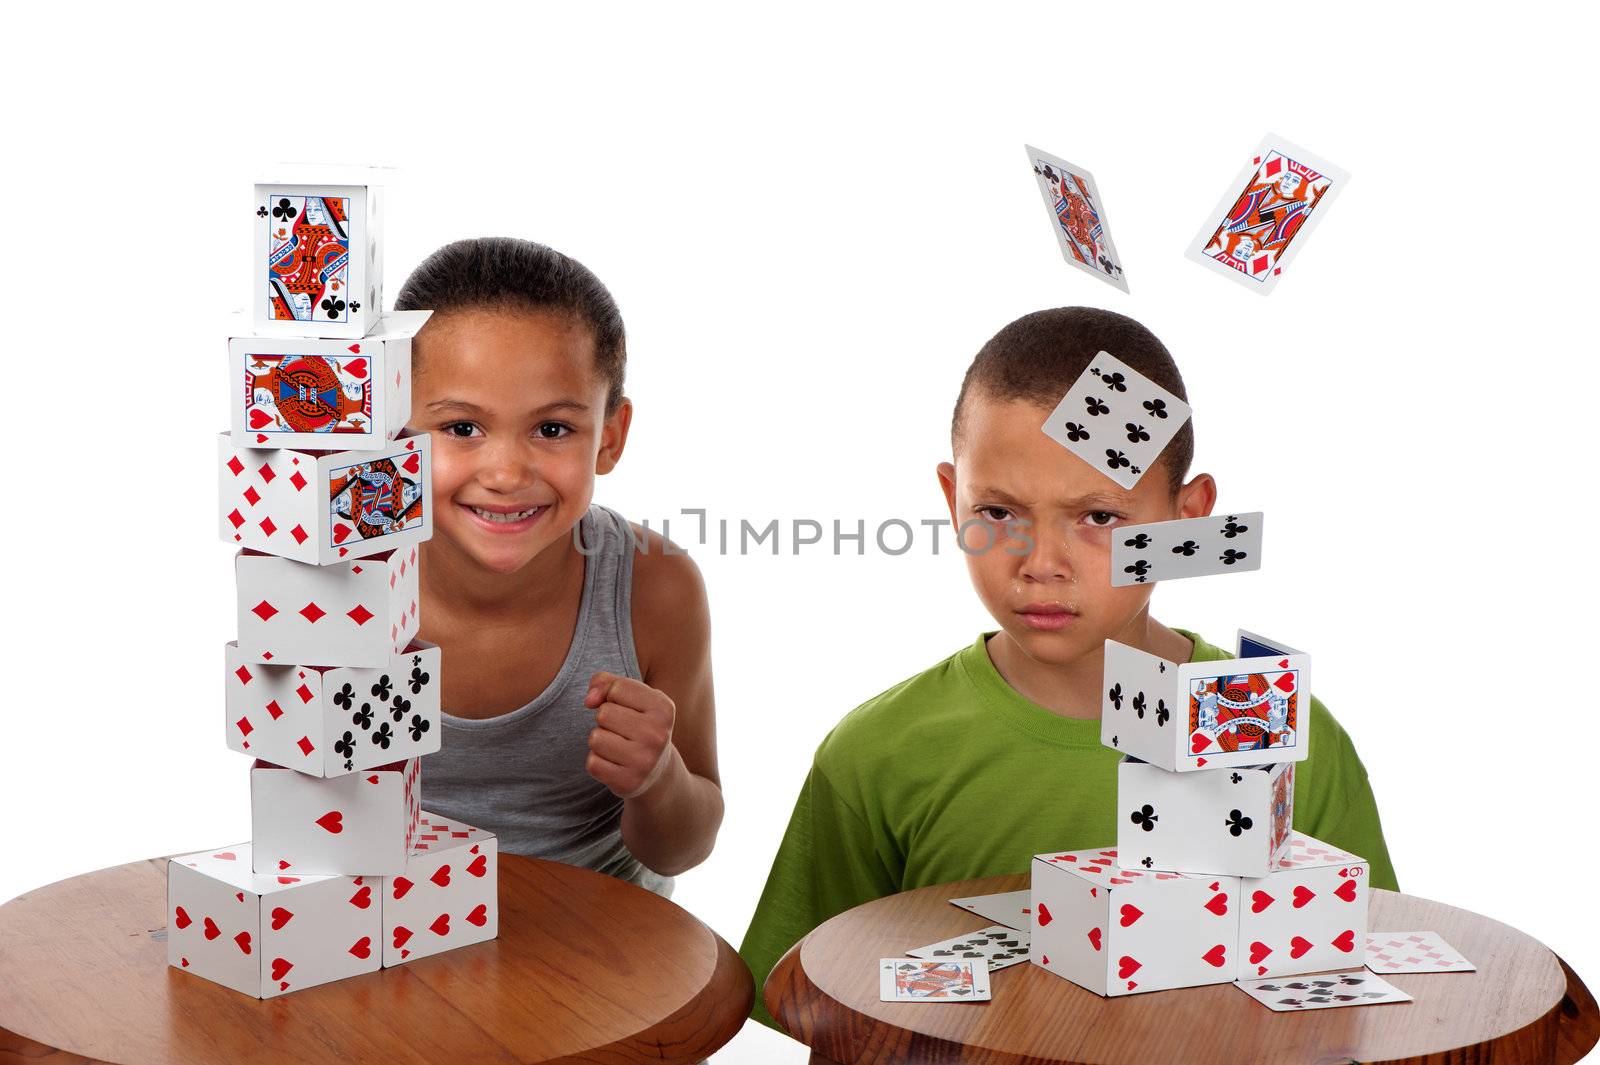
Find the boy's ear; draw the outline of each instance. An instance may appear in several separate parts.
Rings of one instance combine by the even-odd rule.
[[[953,528],[959,528],[960,524],[956,517],[956,470],[952,462],[942,462],[937,466],[936,471],[950,514]]]
[[[600,446],[596,459],[596,475],[609,474],[616,466],[623,452],[631,423],[632,408],[630,399],[623,398],[616,411],[606,416],[602,424],[600,436]]]
[[[1210,474],[1202,473],[1197,475],[1179,489],[1177,502],[1180,517],[1185,519],[1210,516],[1216,501],[1218,492],[1215,480]]]

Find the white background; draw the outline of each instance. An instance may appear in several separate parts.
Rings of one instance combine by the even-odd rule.
[[[1269,512],[1266,570],[1160,588],[1156,615],[1224,642],[1242,624],[1314,652],[1318,692],[1351,733],[1370,772],[1403,889],[1505,920],[1542,939],[1599,987],[1594,786],[1594,296],[1592,33],[1531,2],[1478,21],[1455,6],[1139,7],[1056,5],[1001,13],[805,8],[806,16],[668,8],[550,13],[473,6],[108,8],[60,19],[33,4],[8,13],[5,310],[4,726],[0,736],[0,897],[114,863],[237,840],[249,831],[245,762],[222,746],[220,646],[234,634],[231,552],[215,536],[212,433],[224,425],[225,314],[247,306],[250,180],[274,159],[384,163],[406,170],[387,215],[389,298],[420,257],[449,239],[490,233],[533,237],[580,257],[613,289],[627,317],[636,421],[627,458],[596,495],[638,521],[703,506],[715,519],[866,521],[867,554],[722,555],[673,522],[702,565],[712,602],[727,820],[712,860],[680,879],[676,900],[738,945],[813,748],[842,713],[966,644],[988,623],[949,544],[889,558],[869,541],[879,521],[941,516],[935,476],[960,375],[981,342],[1018,314],[1079,302],[1134,314],[1166,341],[1185,370],[1198,421],[1198,467],[1219,475],[1223,507]],[[1285,135],[1349,170],[1354,179],[1267,300],[1184,260],[1185,246],[1265,130]],[[1026,140],[1095,173],[1133,291],[1128,297],[1061,262],[1022,149]],[[798,1045],[749,1025],[717,1062],[801,1062]]]

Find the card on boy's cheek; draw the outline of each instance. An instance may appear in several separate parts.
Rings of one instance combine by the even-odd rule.
[[[1102,350],[1073,385],[1042,427],[1046,434],[1124,488],[1131,490],[1154,463],[1191,414],[1187,402]]]
[[[1113,534],[1111,557],[1111,586],[1116,587],[1215,574],[1246,572],[1260,569],[1263,526],[1262,511],[1159,522],[1122,527]]]
[[[1026,147],[1060,251],[1068,263],[1128,292],[1121,260],[1113,243],[1103,202],[1092,175],[1085,169],[1032,147]]]

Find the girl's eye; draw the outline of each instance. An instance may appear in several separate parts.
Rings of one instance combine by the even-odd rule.
[[[983,506],[978,508],[978,513],[988,520],[997,523],[1003,523],[1013,518],[1011,513],[1007,508],[996,506]]]
[[[475,424],[470,422],[452,422],[441,427],[444,433],[459,438],[469,438],[477,433],[481,432]]]
[[[571,432],[571,427],[560,422],[547,422],[539,425],[536,431],[539,436],[544,439],[559,439]]]
[[[1116,523],[1119,519],[1118,515],[1108,512],[1092,512],[1086,517],[1092,527],[1101,528],[1106,528]]]

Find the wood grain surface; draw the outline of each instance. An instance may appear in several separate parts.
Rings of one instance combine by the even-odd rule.
[[[829,920],[783,957],[767,980],[764,999],[775,1018],[814,1051],[813,1062],[866,1063],[950,1062],[965,1065],[1126,1065],[1155,1062],[1213,1065],[1376,1062],[1412,1065],[1572,1065],[1595,1046],[1600,1030],[1595,1001],[1581,980],[1542,944],[1505,924],[1436,902],[1374,889],[1369,924],[1373,931],[1436,931],[1479,967],[1476,973],[1384,975],[1415,998],[1413,1003],[1276,1014],[1227,984],[1106,999],[1028,963],[991,974],[992,1002],[967,1004],[888,1003],[879,1001],[876,960],[992,923],[948,904],[950,898],[1026,889],[1027,876],[1007,876],[938,885],[876,900]]]
[[[750,973],[729,945],[690,914],[648,891],[593,871],[502,854],[499,867],[500,929],[499,939],[262,1002],[166,966],[164,858],[94,872],[36,890],[0,906],[0,1064],[61,1065],[91,1061],[172,1065],[221,1062],[544,1063],[696,1062],[727,1042],[741,1027],[754,999]]]

